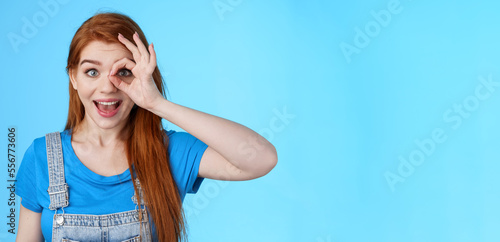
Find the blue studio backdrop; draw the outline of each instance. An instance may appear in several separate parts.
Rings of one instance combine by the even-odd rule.
[[[159,67],[163,74],[168,91],[167,98],[176,103],[238,122],[260,133],[276,146],[279,159],[277,167],[266,176],[252,181],[228,182],[205,180],[197,194],[187,196],[184,205],[190,241],[285,241],[312,242],[383,241],[387,242],[500,241],[500,206],[500,175],[500,114],[500,18],[498,1],[416,1],[406,0],[302,1],[282,0],[129,1],[24,0],[5,2],[0,10],[0,82],[0,241],[14,241],[18,223],[19,199],[14,197],[11,182],[27,148],[35,138],[64,128],[68,105],[68,78],[65,69],[70,42],[79,25],[98,11],[114,11],[129,15],[140,25],[149,41],[154,43]],[[165,120],[166,129],[181,130]]]

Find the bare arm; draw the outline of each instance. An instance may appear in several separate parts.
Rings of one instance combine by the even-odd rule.
[[[164,98],[155,85],[152,74],[156,67],[156,55],[152,43],[147,48],[141,41],[137,33],[133,37],[135,44],[121,35],[117,38],[133,53],[134,61],[124,58],[116,62],[108,75],[109,79],[116,87],[124,92],[139,106],[175,124],[202,141],[209,146],[202,157],[198,176],[222,180],[246,180],[256,178],[266,174],[277,164],[277,153],[275,147],[263,137],[250,129],[238,123],[173,103]],[[122,68],[131,70],[135,78],[131,81],[122,81],[116,74]]]
[[[16,241],[19,242],[40,242],[45,240],[42,234],[41,227],[41,213],[37,213],[25,208],[21,203],[20,208],[19,223]]]
[[[263,176],[273,169],[277,162],[277,154],[274,146],[263,137],[249,128],[235,122],[176,104],[164,99],[160,100],[150,111],[182,128],[205,143],[209,146],[205,152],[201,160],[199,172],[199,176],[213,179],[224,180],[245,180],[252,179]]]

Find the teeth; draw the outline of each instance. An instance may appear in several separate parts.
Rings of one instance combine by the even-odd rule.
[[[110,102],[103,102],[95,101],[98,103],[102,105],[113,105],[118,103],[118,101]]]

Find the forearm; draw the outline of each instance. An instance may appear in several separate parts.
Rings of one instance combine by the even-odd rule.
[[[178,126],[202,141],[216,151],[235,166],[241,170],[251,172],[254,170],[276,165],[277,159],[276,151],[274,146],[262,136],[250,129],[242,125],[232,121],[176,104],[165,99],[160,99],[150,111]]]
[[[228,179],[234,178],[239,179],[250,179],[264,175],[272,169],[278,160],[275,147],[260,135],[244,126],[228,120],[172,103],[162,96],[153,78],[153,73],[156,68],[156,53],[152,44],[147,47],[142,43],[137,33],[133,36],[135,44],[122,36],[118,35],[118,40],[123,44],[133,53],[134,59],[124,58],[113,64],[108,77],[115,87],[124,92],[133,100],[135,104],[167,120],[183,129],[208,145],[209,147],[202,157],[204,168],[199,174],[211,177],[224,178],[215,171],[227,165],[237,168],[236,172],[232,170]],[[132,82],[122,81],[116,74],[123,66],[131,70],[133,75]]]

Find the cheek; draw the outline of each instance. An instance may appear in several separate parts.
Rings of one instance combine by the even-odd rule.
[[[89,101],[87,100],[89,100],[87,96],[83,94],[82,93],[80,90],[77,90],[77,94],[80,100],[80,101],[83,105],[85,109],[90,108],[88,107],[89,105]]]
[[[125,105],[127,106],[123,107],[127,110],[131,110],[135,105],[135,104],[132,100],[128,99],[127,101],[126,99]]]
[[[124,92],[120,90],[118,90],[119,93],[123,100],[128,103],[134,103],[130,97]]]
[[[79,83],[77,86],[77,93],[80,98],[80,100],[84,101],[89,99],[92,94],[92,88],[88,87],[90,86],[82,85],[82,83]]]

